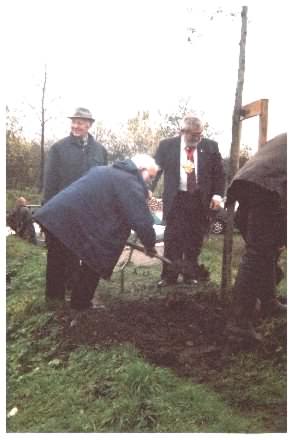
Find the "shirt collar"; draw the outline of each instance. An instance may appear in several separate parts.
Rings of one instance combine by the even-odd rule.
[[[184,136],[181,136],[181,140],[180,147],[181,145],[181,150],[185,150],[186,146],[187,148],[188,146],[185,141]],[[201,138],[201,139],[196,145],[195,149],[197,149],[200,143],[202,142],[203,138]]]

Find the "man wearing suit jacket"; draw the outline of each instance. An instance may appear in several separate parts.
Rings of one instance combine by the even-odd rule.
[[[162,140],[155,154],[156,161],[161,168],[152,186],[153,191],[161,175],[164,174],[163,206],[163,216],[166,226],[164,237],[164,256],[171,260],[184,259],[190,268],[188,275],[184,275],[184,282],[188,284],[197,284],[198,257],[201,251],[203,240],[208,224],[208,213],[210,208],[215,209],[219,208],[224,191],[225,180],[222,160],[217,143],[202,136],[203,125],[200,119],[192,115],[187,115],[183,120],[180,136]],[[171,271],[167,264],[163,264],[161,279],[158,284],[159,288],[167,285],[176,283],[179,274]]]

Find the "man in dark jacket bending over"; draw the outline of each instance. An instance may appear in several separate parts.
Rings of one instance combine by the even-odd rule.
[[[146,185],[157,173],[158,167],[153,158],[144,154],[134,156],[131,160],[118,161],[111,166],[98,166],[93,168],[85,175],[56,195],[37,211],[33,218],[47,231],[47,238],[49,242],[47,260],[46,289],[46,297],[49,303],[57,301],[63,302],[65,296],[66,266],[74,254],[80,261],[78,272],[78,280],[72,288],[71,299],[71,305],[73,309],[83,310],[91,307],[91,301],[100,278],[108,279],[111,275],[114,268],[123,250],[131,229],[135,231],[145,248],[147,254],[153,256],[156,252],[154,248],[156,237],[153,227],[153,219],[147,205],[148,191]]]
[[[234,287],[235,305],[235,323],[227,326],[230,332],[245,337],[260,340],[262,336],[255,331],[252,321],[258,299],[261,305],[261,309],[266,312],[286,312],[286,306],[276,299],[276,287],[278,275],[277,261],[280,251],[286,244],[287,198],[287,134],[282,134],[267,142],[236,174],[227,192],[227,204],[233,203],[236,199],[239,203],[238,226],[245,241],[245,251],[240,264]]]

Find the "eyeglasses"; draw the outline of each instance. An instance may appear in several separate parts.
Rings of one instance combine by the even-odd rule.
[[[202,136],[202,132],[196,132],[189,129],[184,129],[183,128],[182,133],[187,134],[193,136],[200,137]]]

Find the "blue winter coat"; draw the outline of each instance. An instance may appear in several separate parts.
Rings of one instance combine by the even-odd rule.
[[[34,220],[60,240],[64,245],[104,278],[109,278],[122,252],[131,229],[135,231],[145,247],[150,249],[154,246],[156,237],[153,227],[153,220],[146,202],[147,196],[147,188],[137,168],[131,160],[117,162],[111,166],[100,166],[94,167],[85,175],[56,195],[34,214]]]

